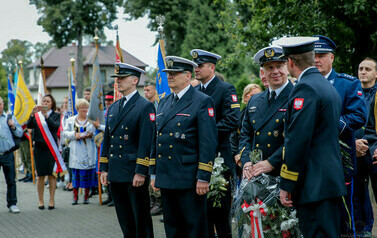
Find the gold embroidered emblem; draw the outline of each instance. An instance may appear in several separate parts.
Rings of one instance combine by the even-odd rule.
[[[264,53],[265,56],[269,58],[272,57],[274,57],[275,53],[276,52],[272,49],[266,49]]]

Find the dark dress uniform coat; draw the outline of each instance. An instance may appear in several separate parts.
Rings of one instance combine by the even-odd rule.
[[[360,189],[356,187],[359,183],[354,183],[353,178],[356,174],[357,170],[356,147],[355,142],[355,131],[365,125],[367,116],[365,101],[360,81],[355,77],[345,74],[336,72],[333,68],[328,78],[329,82],[334,85],[335,88],[339,94],[342,101],[341,115],[339,120],[338,127],[340,132],[339,139],[346,144],[347,144],[348,148],[341,145],[342,149],[348,153],[352,161],[352,165],[353,169],[350,169],[343,165],[344,173],[347,184],[347,195],[345,198],[347,209],[342,205],[341,220],[341,228],[343,236],[352,235],[354,232],[354,209],[353,202],[355,193],[353,192]],[[349,216],[351,216],[352,229],[349,229]]]
[[[114,202],[119,223],[125,237],[153,237],[153,228],[149,208],[149,194],[148,190],[149,182],[147,178],[141,187],[133,187],[132,183],[135,173],[139,174],[143,176],[148,176],[151,148],[152,143],[155,130],[155,109],[153,104],[142,97],[136,92],[127,102],[123,107],[124,102],[121,99],[111,105],[108,110],[104,137],[100,162],[100,171],[108,171],[108,179],[111,183],[111,188],[112,198]]]
[[[280,189],[292,193],[292,200],[297,207],[300,229],[305,237],[340,237],[340,197],[347,194],[338,138],[339,132],[338,126],[341,113],[341,100],[336,90],[320,73],[315,67],[306,70],[303,74],[300,81],[294,87],[290,95],[285,126],[285,138],[283,152],[283,164],[281,170],[281,178]]]
[[[155,155],[156,161],[151,162],[151,174],[156,174],[156,179],[155,186],[160,188],[173,189],[181,189],[196,188],[196,184],[197,180],[210,181],[214,159],[216,154],[217,142],[217,131],[215,125],[215,118],[213,102],[211,98],[195,90],[190,86],[189,90],[185,93],[172,108],[171,105],[175,94],[171,94],[161,100],[157,111],[156,122],[157,135],[155,149]]]
[[[239,149],[241,152],[241,160],[243,165],[250,161],[249,155],[250,151],[257,149],[262,151],[263,160],[268,160],[271,165],[275,168],[271,173],[273,175],[279,175],[282,161],[282,150],[284,142],[284,127],[285,115],[287,111],[288,99],[290,93],[293,87],[293,83],[289,82],[280,93],[274,102],[269,106],[269,90],[267,90],[254,96],[250,99],[246,108],[241,131]]]
[[[107,113],[107,118],[101,156],[100,170],[108,172],[108,180],[111,182],[132,182],[135,173],[147,176],[148,174],[152,140],[154,135],[155,125],[155,109],[153,104],[145,99],[137,93],[131,97],[124,107],[119,105],[121,100],[117,101],[110,106]]]
[[[339,132],[338,127],[341,109],[341,100],[335,88],[314,68],[310,68],[303,75],[301,79],[294,87],[289,98],[285,129],[285,141],[283,150],[283,164],[281,170],[281,182],[280,187],[284,190],[290,192],[294,195],[294,201],[299,204],[309,203],[335,197],[339,197],[346,194],[338,137]]]
[[[227,165],[233,175],[235,175],[235,163],[231,151],[230,137],[231,133],[237,130],[240,117],[240,105],[237,98],[237,94],[234,86],[228,83],[221,81],[216,75],[208,85],[204,92],[203,92],[212,98],[215,104],[216,121],[218,132],[218,147],[217,151],[221,153],[221,155],[224,159],[225,164]],[[199,91],[201,85],[194,87]]]
[[[163,208],[164,224],[167,237],[189,237],[191,238],[208,237],[207,215],[206,200],[207,195],[200,196],[196,194],[196,185],[198,180],[210,182],[217,145],[217,131],[215,117],[214,104],[211,98],[190,86],[187,92],[172,106],[175,94],[171,94],[161,99],[157,112],[156,118],[157,138],[156,136],[155,156],[156,160],[151,162],[151,174],[155,175],[155,186],[161,188],[161,193]]]
[[[343,149],[349,153],[352,160],[354,170],[346,170],[345,176],[348,178],[355,175],[357,170],[356,154],[355,137],[355,131],[359,129],[366,124],[367,120],[367,111],[364,97],[363,92],[360,81],[355,77],[345,74],[336,72],[333,68],[328,78],[331,84],[333,84],[339,94],[342,101],[341,116],[338,125],[340,133],[339,138],[342,141],[347,144],[349,148],[344,147]]]
[[[218,147],[217,152],[220,152],[222,157],[224,158],[224,163],[228,166],[229,170],[228,174],[225,174],[226,179],[229,180],[231,176],[236,179],[236,165],[232,153],[230,139],[231,134],[237,130],[240,118],[240,105],[238,101],[236,91],[233,85],[222,81],[216,76],[215,76],[205,89],[204,93],[210,96],[215,101],[215,107],[216,121],[218,133]],[[231,237],[231,229],[229,225],[229,218],[231,199],[230,186],[229,186],[225,196],[221,200],[222,208],[212,208],[213,201],[208,200],[208,213],[210,237],[214,237],[213,226],[215,225],[218,236],[221,238]],[[197,85],[195,89],[200,90],[201,85]]]

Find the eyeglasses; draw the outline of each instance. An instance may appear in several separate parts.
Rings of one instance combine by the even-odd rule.
[[[188,72],[186,71],[182,71],[178,72],[167,72],[167,76],[170,77],[168,76],[172,77],[176,77],[174,76],[184,73],[185,74]]]

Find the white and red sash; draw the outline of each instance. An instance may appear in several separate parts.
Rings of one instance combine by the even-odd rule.
[[[66,166],[60,153],[57,145],[49,129],[44,117],[41,112],[39,112],[35,114],[36,122],[47,145],[56,162],[53,169],[56,174],[61,173],[67,170]]]

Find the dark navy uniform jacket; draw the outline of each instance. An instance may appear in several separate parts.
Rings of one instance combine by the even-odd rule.
[[[352,171],[348,170],[345,175],[346,177],[350,177],[355,175],[357,170],[356,155],[355,137],[354,132],[359,129],[366,124],[367,118],[367,111],[360,81],[356,78],[352,76],[346,74],[340,73],[336,73],[333,68],[328,78],[329,82],[334,85],[341,98],[342,102],[341,116],[340,118],[338,127],[340,132],[339,139],[348,145],[350,148],[343,147],[350,155],[352,159],[354,169]]]
[[[231,150],[230,137],[231,133],[237,130],[240,117],[240,105],[237,98],[237,94],[234,86],[228,83],[221,81],[216,75],[214,78],[208,85],[204,92],[212,98],[215,104],[216,121],[218,132],[218,147],[217,151],[221,153],[221,155],[224,159],[225,163],[229,168],[232,174],[235,175],[235,163],[232,154]],[[194,87],[198,90],[200,90],[200,85]]]
[[[278,96],[274,102],[269,107],[269,91],[267,90],[252,97],[249,101],[245,110],[245,115],[243,121],[240,137],[240,142],[239,149],[241,152],[241,160],[243,165],[250,161],[249,155],[250,151],[257,149],[262,151],[263,160],[268,160],[271,165],[275,168],[271,174],[274,175],[279,175],[282,159],[282,149],[284,142],[284,121],[287,108],[289,95],[293,87],[292,83],[288,82],[288,83]]]
[[[120,99],[114,103],[109,107],[108,111],[100,162],[100,171],[108,171],[108,180],[112,182],[132,182],[135,173],[147,176],[148,174],[152,142],[155,131],[155,108],[153,104],[141,96],[137,91],[127,102],[125,106],[120,105]]]
[[[336,90],[320,73],[315,67],[308,69],[293,89],[289,97],[288,107],[285,125],[285,138],[283,152],[283,164],[281,170],[281,181],[280,185],[281,189],[292,193],[292,198],[294,202],[301,204],[319,201],[330,198],[339,197],[346,194],[346,190],[338,136],[339,132],[338,127],[342,104],[339,95]]]
[[[369,109],[369,112],[367,124],[365,130],[365,134],[363,138],[367,140],[368,141],[369,151],[372,156],[377,148],[377,139],[376,120],[377,113],[376,100],[376,93],[375,93],[372,98]],[[374,164],[372,172],[376,171],[375,165]],[[372,162],[376,160],[372,158]]]
[[[377,90],[377,85],[376,83],[373,87],[369,88],[363,88],[364,96],[368,113],[368,119],[370,113],[374,113],[374,107],[372,108],[370,108],[373,99]],[[370,150],[368,150],[365,156],[359,158],[365,160],[374,173],[377,172],[377,166],[373,166],[373,161],[372,154]],[[365,136],[365,132],[366,124],[365,126],[355,132],[355,135],[356,139],[359,139],[364,138],[362,139],[367,139]],[[368,144],[369,146],[371,145],[369,144]]]
[[[217,131],[214,110],[214,104],[211,98],[190,86],[187,92],[172,107],[173,93],[161,99],[158,108],[156,118],[156,125],[157,133],[155,150],[154,155],[155,161],[151,160],[151,175],[155,174],[155,186],[160,188],[171,189],[187,189],[196,188],[196,184],[197,180],[210,181],[213,166],[213,162],[216,155],[217,141]]]

